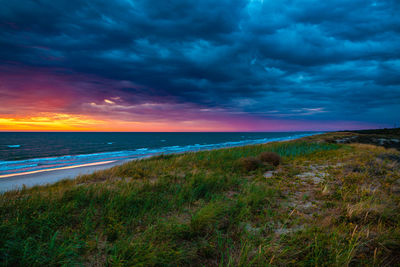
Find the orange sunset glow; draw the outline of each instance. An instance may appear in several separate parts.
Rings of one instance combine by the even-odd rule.
[[[208,131],[218,129],[230,129],[227,125],[208,122],[208,126],[204,125],[204,122],[198,121],[170,122],[139,122],[104,119],[99,119],[84,115],[65,114],[57,113],[42,113],[34,116],[12,117],[6,117],[0,118],[0,129],[3,131],[90,131],[146,131],[155,132],[160,131],[164,131],[168,132],[181,130],[186,131]]]
[[[247,98],[233,100],[227,105],[206,104],[194,101],[182,101],[181,97],[171,95],[151,87],[138,84],[131,81],[110,79],[94,75],[85,75],[68,71],[64,69],[52,69],[41,67],[33,68],[16,65],[5,68],[0,66],[0,95],[3,101],[0,107],[0,131],[133,131],[155,131],[160,132],[183,131],[276,131],[329,130],[351,128],[368,128],[375,127],[375,123],[329,119],[322,119],[331,113],[324,107],[307,107],[278,110],[268,106],[261,112],[246,112],[245,109],[252,109],[256,102]],[[215,100],[211,98],[206,101],[211,103]],[[228,106],[235,104],[235,108]]]

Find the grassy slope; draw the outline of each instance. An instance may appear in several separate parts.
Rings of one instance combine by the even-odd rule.
[[[131,162],[119,167],[48,186],[0,194],[0,261],[2,265],[87,265],[91,266],[116,265],[135,265],[144,266],[159,265],[254,266],[277,265],[392,265],[400,263],[400,154],[396,151],[370,145],[352,144],[337,145],[323,142],[333,136],[329,134],[295,141],[166,156]],[[268,179],[262,175],[272,167],[263,166],[252,172],[243,171],[238,164],[238,158],[258,155],[263,151],[275,151],[283,156],[283,162]]]

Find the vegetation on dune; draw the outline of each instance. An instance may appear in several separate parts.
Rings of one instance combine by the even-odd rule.
[[[263,162],[259,159],[255,157],[243,157],[238,160],[238,164],[241,168],[244,172],[253,171],[259,168],[263,165]]]
[[[306,265],[327,266],[362,265],[392,265],[400,263],[400,187],[399,152],[370,145],[325,143],[323,135],[297,141],[274,143],[175,155],[165,155],[128,163],[110,169],[52,185],[4,193],[0,196],[1,214],[0,237],[0,263],[5,266],[45,265],[134,266],[172,266],[181,265],[204,266],[227,266]],[[277,152],[280,164],[273,164],[266,155]],[[256,167],[246,168],[246,159],[256,163]],[[265,177],[266,172],[273,173]]]
[[[260,160],[264,162],[272,164],[274,166],[278,166],[280,164],[281,160],[281,159],[280,155],[274,152],[270,152],[266,151],[267,152],[262,152],[259,156]]]

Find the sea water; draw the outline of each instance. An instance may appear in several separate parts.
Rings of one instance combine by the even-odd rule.
[[[0,136],[0,177],[14,174],[76,166],[87,164],[115,161],[123,161],[162,154],[178,153],[213,149],[263,143],[275,141],[291,140],[315,134],[317,132],[259,132],[245,133],[241,132],[217,133],[118,133],[68,133],[64,132],[50,133],[2,132]]]

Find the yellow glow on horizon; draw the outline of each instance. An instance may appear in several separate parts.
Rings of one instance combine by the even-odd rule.
[[[0,117],[0,131],[41,131],[45,130],[54,131],[68,131],[89,130],[98,125],[105,122],[101,120],[97,120],[87,116],[81,115],[68,114],[60,113],[41,113],[35,116],[13,117]]]
[[[6,116],[0,117],[0,131],[103,131],[107,132],[120,131],[141,131],[146,132],[169,131],[208,131],[212,130],[216,131],[221,130],[229,130],[229,126],[217,122],[203,121],[182,121],[178,122],[170,121],[128,121],[105,118],[97,118],[85,115],[60,113],[43,112],[30,116]]]

